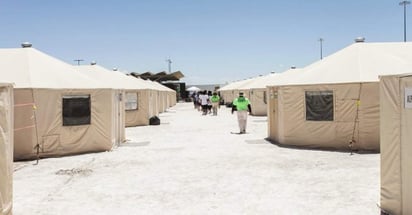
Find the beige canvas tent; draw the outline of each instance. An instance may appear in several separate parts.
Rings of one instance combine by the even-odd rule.
[[[141,79],[138,79],[132,76],[127,76],[126,74],[116,71],[108,70],[98,65],[88,65],[74,66],[74,69],[96,80],[109,83],[112,87],[118,89],[121,93],[123,104],[122,110],[123,110],[121,118],[123,122],[123,127],[149,125],[149,118],[154,116],[150,114],[150,94],[153,89],[154,88]],[[123,130],[123,138],[124,136],[124,128]]]
[[[157,90],[158,95],[157,99],[158,97],[157,103],[159,113],[164,112],[168,109],[167,108],[174,106],[176,103],[176,91],[173,90],[165,86],[158,82],[149,80],[146,80],[146,82],[150,84],[155,90]]]
[[[238,88],[238,90],[242,91],[248,95],[248,99],[249,99],[252,107],[252,111],[251,114],[255,116],[266,116],[267,114],[267,99],[266,86],[270,84],[271,80],[278,74],[269,74],[271,75],[260,76],[256,78],[255,78],[250,82],[243,85]]]
[[[274,82],[281,73],[274,73],[272,74],[264,75],[232,83],[221,88],[219,91],[224,100],[230,103],[237,97],[239,92],[242,91],[250,101],[252,106],[252,110],[251,114],[255,116],[266,116],[267,114],[268,103],[267,102],[267,86],[273,85]],[[300,69],[293,68],[292,70],[298,70]]]
[[[115,144],[121,142],[120,128],[121,124],[118,114],[120,109],[117,95],[114,90],[102,87],[102,84],[75,71],[72,66],[28,46],[28,48],[0,49],[0,73],[3,79],[9,82],[15,83],[14,98],[15,105],[14,110],[14,160],[29,159],[40,157],[56,156],[89,152],[110,151]]]
[[[247,79],[243,80],[234,82],[224,86],[218,90],[219,93],[221,97],[224,101],[226,105],[231,104],[232,104],[233,101],[238,95],[241,90],[239,89],[244,85],[246,85],[254,80],[254,78],[249,78],[251,79]],[[248,90],[244,90],[244,95],[249,98],[250,97],[250,93]]]
[[[269,89],[269,115],[268,119],[269,139],[287,145],[294,145],[315,148],[327,148],[341,150],[366,150],[379,151],[379,88],[378,75],[407,72],[412,68],[412,43],[355,43],[305,68],[296,75],[285,75],[276,80]]]
[[[272,85],[276,80],[282,73],[273,73],[273,74],[266,75],[257,77],[246,83],[238,87],[237,86],[238,90],[243,91],[249,95],[249,99],[252,105],[252,115],[257,116],[266,116],[267,114],[268,103],[267,90],[267,86]],[[292,73],[292,69],[295,72],[300,69],[293,68],[288,70],[283,73]]]
[[[160,91],[163,92],[165,99],[164,98],[166,111],[167,107],[168,108],[173,106],[176,105],[177,99],[177,95],[176,97],[177,92],[174,90],[158,82],[155,82],[156,85],[158,85]]]
[[[176,98],[176,93],[175,91],[168,88],[157,82],[149,80],[145,80],[145,82],[151,86],[154,91],[151,96],[153,102],[153,106],[152,106],[154,114],[154,115],[158,116],[158,114],[164,112],[167,108],[172,106],[176,104],[176,99],[171,97],[175,96]]]
[[[382,76],[380,80],[380,108],[381,112],[380,125],[381,169],[381,208],[390,214],[398,215],[405,214],[412,214],[412,145],[410,144],[412,139],[412,74],[386,76]]]
[[[11,84],[0,83],[0,149],[0,215],[12,215],[12,207],[13,203],[12,199],[13,189],[12,185],[13,167],[13,102],[13,88]]]

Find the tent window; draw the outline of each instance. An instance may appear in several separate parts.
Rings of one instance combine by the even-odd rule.
[[[334,119],[333,95],[333,91],[306,91],[305,93],[306,109],[306,120],[311,121],[333,121]]]
[[[87,96],[63,96],[63,126],[88,125],[91,121],[91,104],[90,95],[85,95]]]
[[[126,93],[126,98],[125,109],[128,110],[138,110],[138,94],[136,93]]]

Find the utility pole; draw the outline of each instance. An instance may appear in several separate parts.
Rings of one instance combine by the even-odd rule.
[[[168,72],[170,75],[171,71],[171,64],[172,62],[170,58],[169,57],[166,61],[168,64]]]
[[[81,59],[76,59],[73,61],[76,61],[78,66],[79,64],[80,66],[80,62],[85,60]]]
[[[323,57],[323,43],[324,39],[323,38],[319,38],[318,40],[320,43],[320,58],[322,61]]]
[[[404,7],[404,42],[406,42],[406,6],[412,2],[408,1],[405,0],[401,2],[400,1],[399,5]]]

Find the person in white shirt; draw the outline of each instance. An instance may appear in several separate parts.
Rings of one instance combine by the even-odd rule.
[[[199,100],[202,107],[202,113],[203,111],[202,115],[207,115],[208,109],[209,96],[207,95],[207,91],[203,91],[199,96]]]

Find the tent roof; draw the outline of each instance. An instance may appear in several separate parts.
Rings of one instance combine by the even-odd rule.
[[[101,83],[81,74],[75,72],[71,65],[57,59],[33,48],[15,48],[11,49],[0,49],[0,73],[2,81],[10,82],[15,84],[15,88],[36,88],[77,89],[104,88]]]
[[[299,84],[311,84],[334,83],[372,82],[378,82],[380,75],[396,74],[409,72],[412,68],[412,43],[408,42],[396,42],[391,43],[355,43],[333,54],[306,67],[298,74],[291,75],[287,73],[272,85]]]
[[[271,74],[257,77],[252,80],[253,81],[247,82],[239,87],[239,89],[244,89],[242,90],[249,89],[263,89],[267,87],[265,86],[271,85],[274,81],[280,74],[278,73],[274,73],[276,74]]]
[[[154,89],[161,91],[175,92],[177,92],[163,85],[158,82],[149,80],[145,80],[145,82],[149,83]],[[140,79],[139,77],[138,79]]]
[[[304,71],[304,69],[300,68],[296,68],[294,69],[290,69],[285,71],[281,73],[277,73],[277,74],[274,78],[270,78],[270,83],[266,86],[277,85],[285,85],[290,84],[290,80],[296,79],[297,77],[301,76]]]
[[[109,70],[101,66],[97,65],[82,65],[78,66],[73,66],[75,70],[94,79],[99,81],[112,88],[123,89],[153,89],[153,87],[141,79],[136,78],[131,76],[127,76],[126,74],[116,71]]]
[[[247,79],[239,81],[234,82],[227,85],[219,89],[218,91],[224,91],[237,90],[241,88],[242,86],[247,85],[247,84],[252,82],[256,78],[250,78],[248,79]]]

